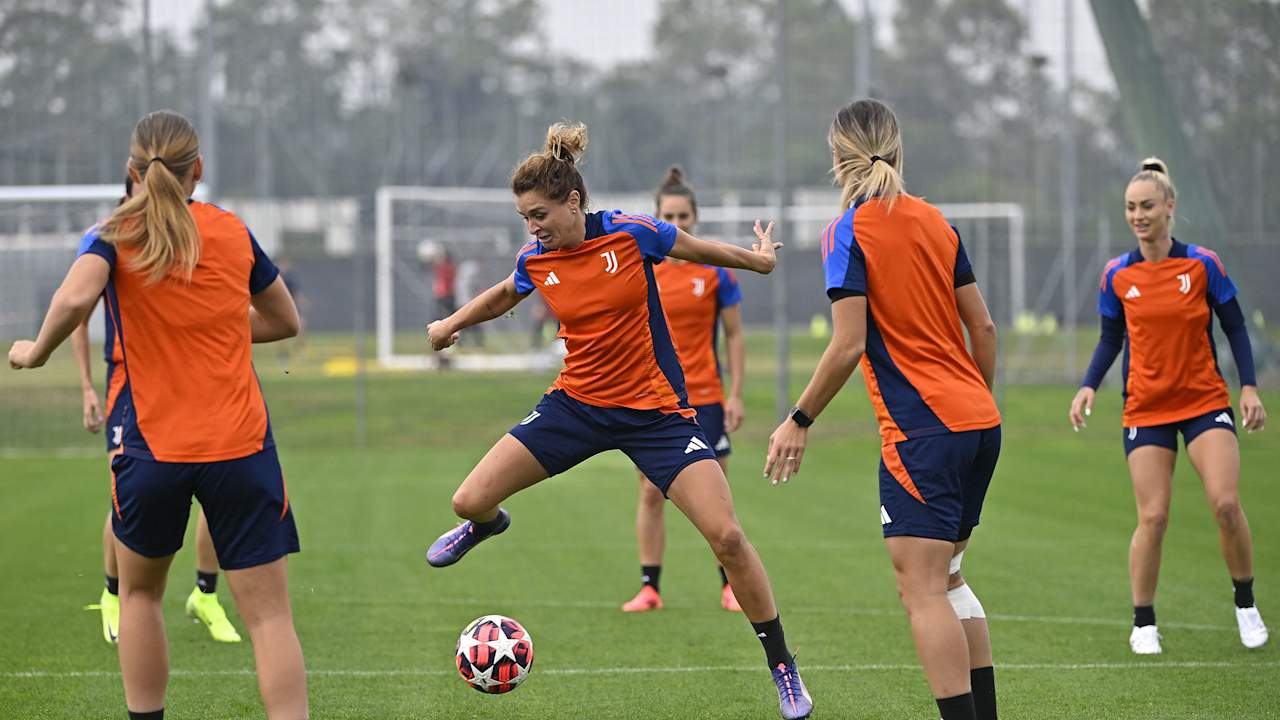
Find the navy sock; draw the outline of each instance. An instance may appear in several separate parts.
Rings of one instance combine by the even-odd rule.
[[[722,565],[718,567],[720,578],[721,578],[722,588],[728,585],[729,581],[726,573]]]
[[[105,579],[105,586],[108,593],[112,595],[118,596],[119,592],[119,581],[118,577],[113,577],[109,575],[104,575]]]
[[[501,526],[503,522],[503,514],[501,508],[493,520],[485,522],[472,522],[477,533],[486,536],[490,534]]]
[[[935,699],[943,720],[977,720],[974,699],[972,692],[952,697]]]
[[[642,585],[647,585],[652,587],[655,592],[660,592],[660,578],[662,566],[660,565],[642,565]]]
[[[1156,618],[1153,604],[1146,606],[1134,606],[1134,627],[1144,627],[1156,624]]]
[[[158,710],[143,712],[138,712],[130,710],[128,712],[128,716],[130,720],[163,720],[164,714],[164,709],[162,708]]]
[[[995,683],[994,676],[994,667],[988,667],[971,669],[970,674],[973,700],[978,720],[997,720]]]
[[[216,592],[217,580],[217,572],[207,573],[197,570],[197,579],[196,583],[197,587],[202,593],[209,594],[213,594]]]
[[[1249,578],[1242,580],[1232,579],[1234,589],[1235,603],[1238,608],[1247,608],[1254,607],[1255,601],[1253,591],[1253,578]]]
[[[765,650],[768,664],[772,670],[781,664],[790,664],[794,662],[794,658],[787,648],[783,628],[778,615],[772,620],[760,623],[751,623]]]

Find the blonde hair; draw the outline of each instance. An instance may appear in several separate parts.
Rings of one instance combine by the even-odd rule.
[[[834,175],[835,181],[841,188],[841,210],[847,210],[858,198],[876,196],[887,202],[890,210],[898,196],[905,191],[902,175],[903,154],[900,130],[894,112],[883,102],[870,98],[856,101],[838,111],[829,129],[828,142],[835,156]]]
[[[199,157],[198,137],[192,124],[180,114],[164,110],[147,113],[133,129],[128,166],[140,177],[143,190],[120,205],[100,227],[100,234],[105,240],[118,246],[136,248],[136,254],[130,262],[130,269],[145,274],[147,284],[153,284],[174,273],[188,280],[199,259],[201,244],[182,181],[190,176]]]
[[[588,195],[584,180],[577,168],[585,153],[588,142],[587,126],[582,123],[571,123],[563,120],[551,125],[548,129],[543,152],[528,155],[513,172],[511,180],[512,194],[519,195],[535,189],[551,200],[563,203],[574,189],[579,192],[581,208],[587,208]]]
[[[1173,183],[1166,164],[1159,157],[1149,156],[1140,163],[1140,170],[1129,180],[1129,185],[1141,181],[1147,181],[1153,183],[1162,192],[1164,199],[1176,202],[1176,188]],[[1169,228],[1172,232],[1176,219],[1171,215],[1169,219]]]

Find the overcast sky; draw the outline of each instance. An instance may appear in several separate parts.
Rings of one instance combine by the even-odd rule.
[[[606,66],[647,56],[650,48],[651,28],[656,15],[659,0],[542,0],[548,14],[541,26],[550,34],[552,46],[558,51]],[[1075,14],[1075,68],[1077,77],[1089,79],[1090,83],[1112,86],[1110,73],[1087,0],[1013,0],[1014,5],[1031,16],[1032,50],[1050,57],[1050,74],[1057,82],[1062,78],[1063,24],[1066,6],[1070,3]],[[154,26],[185,32],[192,25],[205,0],[153,0],[150,5]],[[897,4],[896,0],[869,0],[877,21],[878,35],[882,42],[892,42],[891,18]],[[860,15],[865,0],[839,0],[854,15]],[[603,28],[636,28],[636,32],[599,32]]]

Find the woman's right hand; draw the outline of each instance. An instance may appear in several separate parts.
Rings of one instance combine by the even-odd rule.
[[[103,417],[100,409],[99,398],[96,392],[93,388],[86,388],[83,392],[83,424],[86,430],[92,433],[97,433],[101,428],[103,424]]]
[[[772,241],[772,234],[775,225],[771,220],[766,227],[762,227],[761,222],[756,219],[753,229],[757,241],[752,244],[752,253],[756,255],[758,266],[754,271],[764,274],[769,274],[776,265],[776,250],[781,248],[784,244]]]
[[[431,323],[427,326],[427,332],[428,338],[433,350],[438,352],[451,346],[457,342],[460,336],[458,332],[452,330],[447,320],[438,320]]]
[[[1087,427],[1085,417],[1091,415],[1092,407],[1095,395],[1095,390],[1089,386],[1084,386],[1079,389],[1072,402],[1069,413],[1069,418],[1076,433],[1082,428]]]

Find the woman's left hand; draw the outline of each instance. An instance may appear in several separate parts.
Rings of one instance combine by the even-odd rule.
[[[20,340],[14,342],[8,354],[8,359],[12,369],[28,369],[37,368],[43,366],[45,362],[43,359],[34,357],[35,342],[28,340]]]
[[[735,432],[740,428],[745,416],[744,403],[741,396],[733,396],[726,398],[724,404],[724,417],[725,433],[731,433]]]
[[[763,476],[770,478],[774,486],[780,481],[785,483],[793,476],[798,474],[807,441],[807,429],[801,427],[788,417],[778,427],[770,437],[768,454]]]
[[[1256,387],[1250,385],[1243,388],[1241,393],[1240,404],[1242,423],[1246,430],[1250,432],[1263,430],[1267,419],[1266,412],[1258,395]]]

